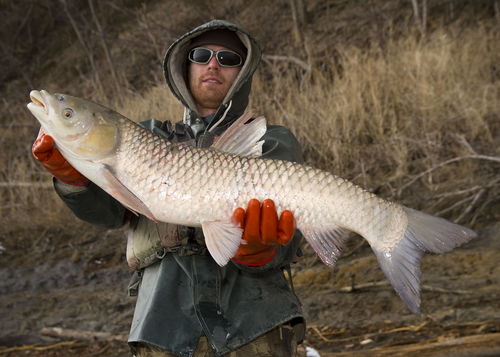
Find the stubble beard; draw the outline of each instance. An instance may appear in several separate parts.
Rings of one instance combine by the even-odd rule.
[[[203,87],[203,83],[199,82],[194,86],[191,86],[191,92],[196,102],[200,107],[204,108],[208,108],[212,109],[217,110],[221,104],[225,96],[225,92],[224,88],[211,88]]]

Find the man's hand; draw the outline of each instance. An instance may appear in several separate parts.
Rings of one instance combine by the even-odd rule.
[[[42,165],[48,171],[59,180],[64,183],[72,185],[81,186],[87,185],[91,182],[87,178],[70,165],[55,146],[53,138],[45,133],[41,128],[38,135],[32,147],[32,154]]]
[[[250,266],[259,266],[264,265],[274,258],[278,245],[287,245],[295,233],[295,222],[292,212],[287,210],[283,211],[279,220],[274,203],[271,199],[267,199],[262,202],[262,208],[258,199],[253,199],[249,201],[246,212],[243,208],[237,208],[233,213],[233,221],[244,229],[242,237],[244,241],[233,258],[234,262]]]

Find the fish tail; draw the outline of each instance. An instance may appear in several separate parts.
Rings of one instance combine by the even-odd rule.
[[[469,229],[441,218],[429,215],[419,211],[404,207],[402,207],[408,218],[408,224],[403,236],[395,247],[389,252],[373,249],[383,271],[401,298],[413,313],[420,315],[420,261],[425,252],[440,253],[447,252],[476,237],[476,233]]]

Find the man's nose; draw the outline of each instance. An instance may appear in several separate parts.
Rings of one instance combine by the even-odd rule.
[[[208,64],[207,65],[209,69],[220,69],[220,66],[217,60],[215,54],[210,60]]]

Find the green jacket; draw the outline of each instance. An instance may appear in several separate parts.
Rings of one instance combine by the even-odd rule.
[[[139,342],[150,344],[180,356],[192,356],[200,336],[205,334],[217,357],[227,353],[284,323],[291,323],[302,327],[296,330],[303,332],[303,318],[300,303],[284,276],[283,271],[295,257],[300,241],[300,234],[296,234],[291,243],[284,247],[279,247],[276,257],[264,266],[250,267],[231,262],[220,268],[206,251],[201,230],[187,227],[179,227],[180,242],[192,248],[184,250],[166,251],[140,269],[136,283],[138,296],[129,338],[131,346]],[[175,141],[189,142],[193,145],[204,146],[210,139],[207,129],[215,125],[226,111],[224,121],[217,124],[216,133],[222,131],[243,112],[247,105],[252,76],[260,57],[260,49],[252,38],[234,25],[215,20],[198,28],[182,37],[171,46],[165,58],[165,75],[170,88],[186,107],[183,121],[175,126],[152,120],[140,124],[159,135]],[[249,55],[238,78],[217,113],[207,118],[199,118],[192,104],[183,91],[180,77],[169,68],[182,62],[177,57],[187,58],[188,42],[204,30],[224,27],[236,30],[249,50]],[[123,206],[94,184],[76,192],[66,192],[61,184],[56,184],[56,191],[77,216],[90,223],[110,228],[122,227],[127,211]],[[263,157],[293,161],[302,161],[300,147],[293,135],[286,128],[279,126],[269,126],[264,138]],[[149,222],[153,230],[156,224]],[[304,336],[299,334],[298,340]]]

